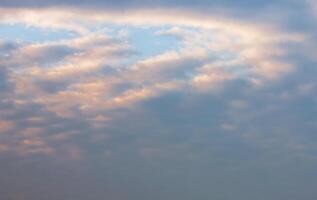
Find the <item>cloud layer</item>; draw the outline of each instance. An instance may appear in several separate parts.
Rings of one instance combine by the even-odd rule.
[[[317,101],[316,58],[315,3],[311,1],[200,1],[196,2],[188,1],[40,1],[30,0],[26,1],[1,1],[0,6],[0,36],[2,27],[21,27],[47,32],[47,40],[37,40],[30,36],[28,40],[0,38],[0,164],[4,166],[0,170],[1,181],[0,196],[4,200],[33,199],[132,199],[302,199],[307,200],[314,199],[317,195],[313,187],[316,183],[316,105]],[[161,52],[150,55],[147,51],[158,47],[166,41],[171,41],[169,46]],[[66,36],[59,39],[51,39],[49,34],[58,32]]]

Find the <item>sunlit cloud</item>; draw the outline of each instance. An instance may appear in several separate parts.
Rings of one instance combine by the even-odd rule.
[[[2,62],[10,72],[10,77],[12,88],[11,99],[15,104],[26,106],[33,104],[43,107],[46,111],[63,118],[86,120],[92,127],[109,125],[116,117],[111,113],[115,110],[131,108],[139,103],[158,97],[170,92],[178,92],[185,89],[194,92],[212,94],[216,91],[223,90],[227,83],[240,80],[248,82],[253,87],[264,86],[270,81],[275,81],[297,69],[295,64],[287,60],[288,49],[282,47],[284,43],[298,43],[304,40],[306,36],[295,33],[288,33],[273,26],[242,21],[231,18],[219,17],[178,9],[164,9],[148,10],[144,9],[122,13],[117,11],[105,12],[97,10],[93,13],[84,9],[74,9],[58,8],[43,9],[3,8],[0,23],[5,24],[14,24],[18,23],[40,28],[49,28],[51,32],[57,29],[71,31],[78,34],[72,38],[46,42],[26,43],[20,42],[2,43],[5,58]],[[172,50],[168,50],[160,54],[144,58],[138,56],[139,52],[132,45],[129,34],[121,34],[130,27],[140,27],[141,30],[147,27],[153,27],[153,36],[168,37],[174,37],[180,45]],[[109,34],[110,24],[116,24],[126,27],[116,36]],[[50,16],[49,20],[44,16]]]

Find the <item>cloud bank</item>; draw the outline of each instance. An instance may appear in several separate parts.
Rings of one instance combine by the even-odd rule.
[[[317,101],[316,56],[315,2],[309,1],[193,1],[40,1],[30,0],[26,1],[1,1],[0,6],[0,119],[0,164],[4,166],[0,171],[1,179],[0,197],[5,200],[30,199],[165,199],[313,199],[317,195],[313,187],[316,183],[316,105]],[[8,30],[13,35],[26,35],[24,40],[8,38],[1,30]],[[37,39],[37,35],[44,31],[44,40]],[[58,39],[51,37],[53,33],[62,35]],[[29,29],[35,30],[34,35],[27,35]],[[160,49],[153,53],[149,53],[151,49]]]

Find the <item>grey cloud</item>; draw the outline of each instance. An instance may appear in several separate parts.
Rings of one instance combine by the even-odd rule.
[[[253,20],[268,21],[272,23],[279,21],[281,26],[285,22],[289,27],[293,27],[297,30],[310,27],[313,22],[310,15],[310,6],[307,1],[291,0],[271,0],[267,1],[263,0],[245,0],[241,1],[229,0],[222,1],[218,0],[214,1],[202,0],[197,1],[185,0],[186,1],[176,0],[171,1],[163,0],[156,1],[144,0],[137,0],[129,1],[131,0],[108,1],[96,0],[92,1],[84,0],[78,1],[68,0],[66,1],[54,0],[36,1],[38,0],[20,1],[10,1],[2,1],[0,5],[6,7],[40,7],[61,6],[80,7],[84,8],[105,9],[124,10],[146,8],[150,9],[161,8],[178,8],[191,10],[201,12],[208,14],[213,13],[219,15],[227,15],[244,19],[245,20]],[[252,18],[248,17],[252,14]]]
[[[75,120],[67,120],[45,113],[38,108],[28,108],[29,112],[23,111],[25,119],[32,111],[36,115],[47,116],[46,122],[40,126],[47,127],[46,137],[60,131],[77,130],[82,133],[69,141],[54,145],[62,150],[64,145],[78,145],[86,156],[82,161],[66,161],[56,164],[55,159],[36,156],[29,161],[15,161],[2,157],[2,162],[7,164],[1,171],[4,175],[1,181],[5,182],[6,188],[1,194],[8,199],[23,195],[25,199],[43,198],[48,200],[57,198],[98,199],[106,197],[110,199],[154,199],[171,198],[175,199],[212,198],[229,198],[244,199],[249,197],[261,199],[274,199],[287,198],[293,200],[300,198],[311,199],[316,195],[314,188],[316,180],[308,177],[314,176],[317,163],[315,159],[316,148],[315,137],[316,124],[314,119],[315,95],[317,87],[300,87],[304,84],[317,84],[313,76],[316,71],[307,71],[301,68],[298,72],[288,76],[278,83],[272,83],[261,89],[257,88],[242,80],[237,80],[227,83],[223,91],[216,94],[201,94],[191,90],[167,93],[140,103],[132,109],[112,111],[117,118],[106,127],[101,129],[94,129],[83,122]],[[235,129],[230,130],[221,128],[223,123],[235,124]],[[231,106],[233,101],[246,101],[246,106]],[[31,126],[30,122],[21,119],[21,127]],[[106,137],[95,140],[90,140],[93,135]],[[27,186],[21,177],[31,183]],[[22,171],[19,177],[13,174]],[[44,184],[44,179],[50,181]],[[54,128],[54,124],[60,125]],[[22,162],[18,165],[13,163]],[[68,188],[69,183],[72,189]]]
[[[200,0],[194,3],[193,1],[187,0],[183,1],[179,0],[169,1],[163,0],[159,1],[139,0],[128,1],[126,0],[113,1],[93,0],[95,1],[81,0],[80,2],[72,0],[61,1],[59,0],[45,0],[43,1],[31,0],[20,2],[22,1],[8,1],[4,0],[6,1],[2,1],[2,5],[17,6],[30,6],[53,5],[80,5],[93,6],[97,5],[114,6],[120,6],[124,7],[129,6],[144,6],[153,5],[162,6],[166,5],[179,6],[214,6],[219,5],[231,7],[259,8],[265,8],[269,7],[273,5],[278,6],[287,6],[298,5],[300,1],[294,0],[274,0],[268,1],[258,0],[254,1],[250,0],[245,0],[238,2],[231,0],[219,1],[221,0],[212,1]]]
[[[15,115],[5,119],[18,119],[20,129],[33,126],[45,128],[45,133],[41,133],[40,137],[47,141],[53,136],[66,131],[76,131],[80,133],[67,140],[48,143],[60,154],[64,155],[68,154],[67,148],[73,145],[79,146],[84,155],[83,160],[60,160],[61,155],[50,157],[35,154],[31,157],[17,160],[7,155],[0,158],[3,164],[1,184],[6,185],[1,189],[1,194],[4,199],[24,198],[29,199],[39,198],[49,200],[57,198],[62,199],[75,198],[80,200],[89,198],[93,200],[106,197],[110,199],[158,199],[231,198],[241,199],[252,198],[277,200],[281,198],[296,199],[311,199],[316,195],[313,185],[317,184],[314,178],[317,164],[315,157],[316,153],[315,132],[316,128],[315,115],[316,95],[316,87],[302,87],[303,84],[317,84],[314,78],[315,70],[310,71],[300,68],[297,72],[276,83],[269,84],[263,89],[252,88],[251,84],[242,80],[236,80],[227,84],[222,92],[215,94],[202,94],[192,90],[167,93],[140,103],[131,109],[111,111],[116,120],[109,122],[107,127],[94,129],[86,122],[79,119],[64,119],[43,110],[42,106],[28,105],[20,107]],[[39,116],[45,119],[42,123],[27,121],[32,116]],[[247,105],[232,107],[232,101],[244,101]],[[13,131],[10,137],[1,135],[1,141],[13,141]],[[223,123],[233,124],[234,129],[223,129]],[[1,108],[18,109],[6,104]],[[24,138],[16,135],[16,140]]]
[[[0,40],[0,54],[1,56],[5,56],[9,54],[8,53],[17,48],[18,48],[19,45],[13,42],[3,41]]]
[[[8,81],[7,78],[8,80],[7,74],[7,70],[3,67],[1,68],[0,69],[0,93],[5,91],[7,89],[8,85]]]
[[[72,55],[79,51],[74,48],[64,45],[56,45],[52,44],[54,45],[24,45],[14,51],[10,52],[10,57],[8,57],[13,63],[13,67],[16,66],[22,66],[26,67],[32,65],[51,65],[55,63],[53,62],[57,62],[70,55]]]

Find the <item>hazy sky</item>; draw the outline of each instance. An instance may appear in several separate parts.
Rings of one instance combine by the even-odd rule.
[[[0,0],[0,200],[284,200],[317,200],[317,4],[315,0],[115,0]]]

